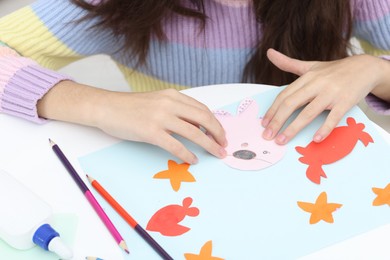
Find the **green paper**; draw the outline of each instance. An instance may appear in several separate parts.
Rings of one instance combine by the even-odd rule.
[[[0,259],[15,260],[31,260],[35,259],[44,260],[58,260],[59,258],[57,255],[49,251],[47,251],[37,246],[27,250],[19,250],[12,247],[0,239]],[[73,244],[77,226],[77,216],[73,214],[57,214],[52,217],[51,225],[60,235],[62,240],[71,248]]]

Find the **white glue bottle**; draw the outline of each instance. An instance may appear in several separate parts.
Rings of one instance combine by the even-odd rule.
[[[4,171],[0,170],[0,238],[13,247],[20,250],[27,250],[37,245],[44,249],[55,253],[62,259],[71,259],[73,255],[71,250],[64,244],[60,237],[58,232],[53,229],[48,222],[52,212],[51,207],[35,194],[20,182]]]

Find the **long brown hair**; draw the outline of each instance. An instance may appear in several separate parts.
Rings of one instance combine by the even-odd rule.
[[[267,60],[266,53],[269,48],[273,48],[291,57],[303,60],[314,60],[327,61],[342,58],[348,56],[349,42],[351,34],[351,11],[349,0],[253,0],[254,11],[256,15],[257,22],[261,24],[262,36],[243,72],[243,81],[277,85],[288,84],[298,77],[282,71]],[[203,30],[207,19],[204,10],[204,0],[188,0],[185,6],[181,0],[104,0],[96,5],[89,4],[84,0],[72,0],[78,5],[89,11],[85,18],[100,18],[96,26],[110,29],[115,36],[124,38],[123,50],[128,51],[129,55],[137,58],[140,64],[144,63],[147,57],[150,39],[153,35],[163,42],[165,36],[162,26],[163,19],[173,12],[177,14],[198,19]]]

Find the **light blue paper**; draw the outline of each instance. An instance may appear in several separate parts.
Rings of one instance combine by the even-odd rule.
[[[271,167],[258,171],[241,171],[228,167],[224,163],[188,141],[181,139],[199,158],[199,163],[188,168],[197,182],[182,183],[179,192],[173,191],[168,180],[154,179],[154,174],[167,169],[167,160],[180,161],[161,149],[147,144],[128,142],[122,142],[80,158],[80,162],[84,171],[99,181],[124,208],[145,228],[150,218],[162,207],[173,204],[181,205],[184,198],[189,197],[193,199],[192,207],[196,207],[201,211],[198,217],[186,217],[180,224],[192,229],[179,237],[167,237],[155,232],[149,232],[174,259],[184,259],[184,253],[197,254],[207,241],[212,240],[213,247],[212,256],[228,259],[294,259],[383,225],[390,223],[390,208],[386,206],[373,207],[372,202],[376,196],[372,191],[372,187],[384,188],[390,181],[390,148],[378,131],[360,109],[354,107],[339,124],[346,125],[346,117],[353,116],[357,122],[366,124],[364,131],[370,134],[375,141],[366,147],[359,141],[352,152],[346,157],[330,165],[322,166],[328,177],[322,179],[320,185],[312,183],[306,176],[307,165],[300,163],[297,159],[302,156],[294,150],[296,146],[306,146],[324,120],[326,112],[318,118],[287,145],[288,150],[284,159]],[[91,188],[125,239],[132,253],[125,259],[160,259],[150,246]],[[309,224],[310,214],[297,207],[297,201],[314,202],[322,191],[328,192],[328,203],[339,203],[343,205],[334,215],[334,223],[330,224],[323,221],[313,225]],[[280,89],[265,92],[253,97],[260,106],[259,116],[263,115]],[[235,114],[239,102],[223,108]]]

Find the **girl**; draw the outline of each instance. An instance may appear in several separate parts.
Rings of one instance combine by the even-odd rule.
[[[323,141],[347,111],[365,97],[378,112],[390,113],[390,64],[387,60],[390,48],[390,0],[252,0],[113,0],[99,1],[69,0],[40,0],[35,3],[3,18],[0,22],[0,39],[3,43],[0,53],[0,73],[2,80],[0,85],[1,111],[37,122],[53,119],[97,127],[114,136],[129,140],[146,142],[159,146],[188,163],[196,163],[198,158],[170,134],[176,133],[201,146],[214,155],[222,158],[226,155],[224,131],[207,107],[176,90],[210,84],[247,82],[288,86],[276,99],[263,118],[264,138],[273,139],[280,144],[285,144],[324,110],[330,110],[329,116],[313,137],[316,142]],[[70,62],[99,53],[110,55],[125,75],[134,93],[112,92],[80,84],[54,71]],[[368,54],[349,56],[349,39],[356,35]],[[280,130],[295,109],[305,106],[296,119],[282,131]],[[209,138],[201,129],[201,125],[214,138]]]

